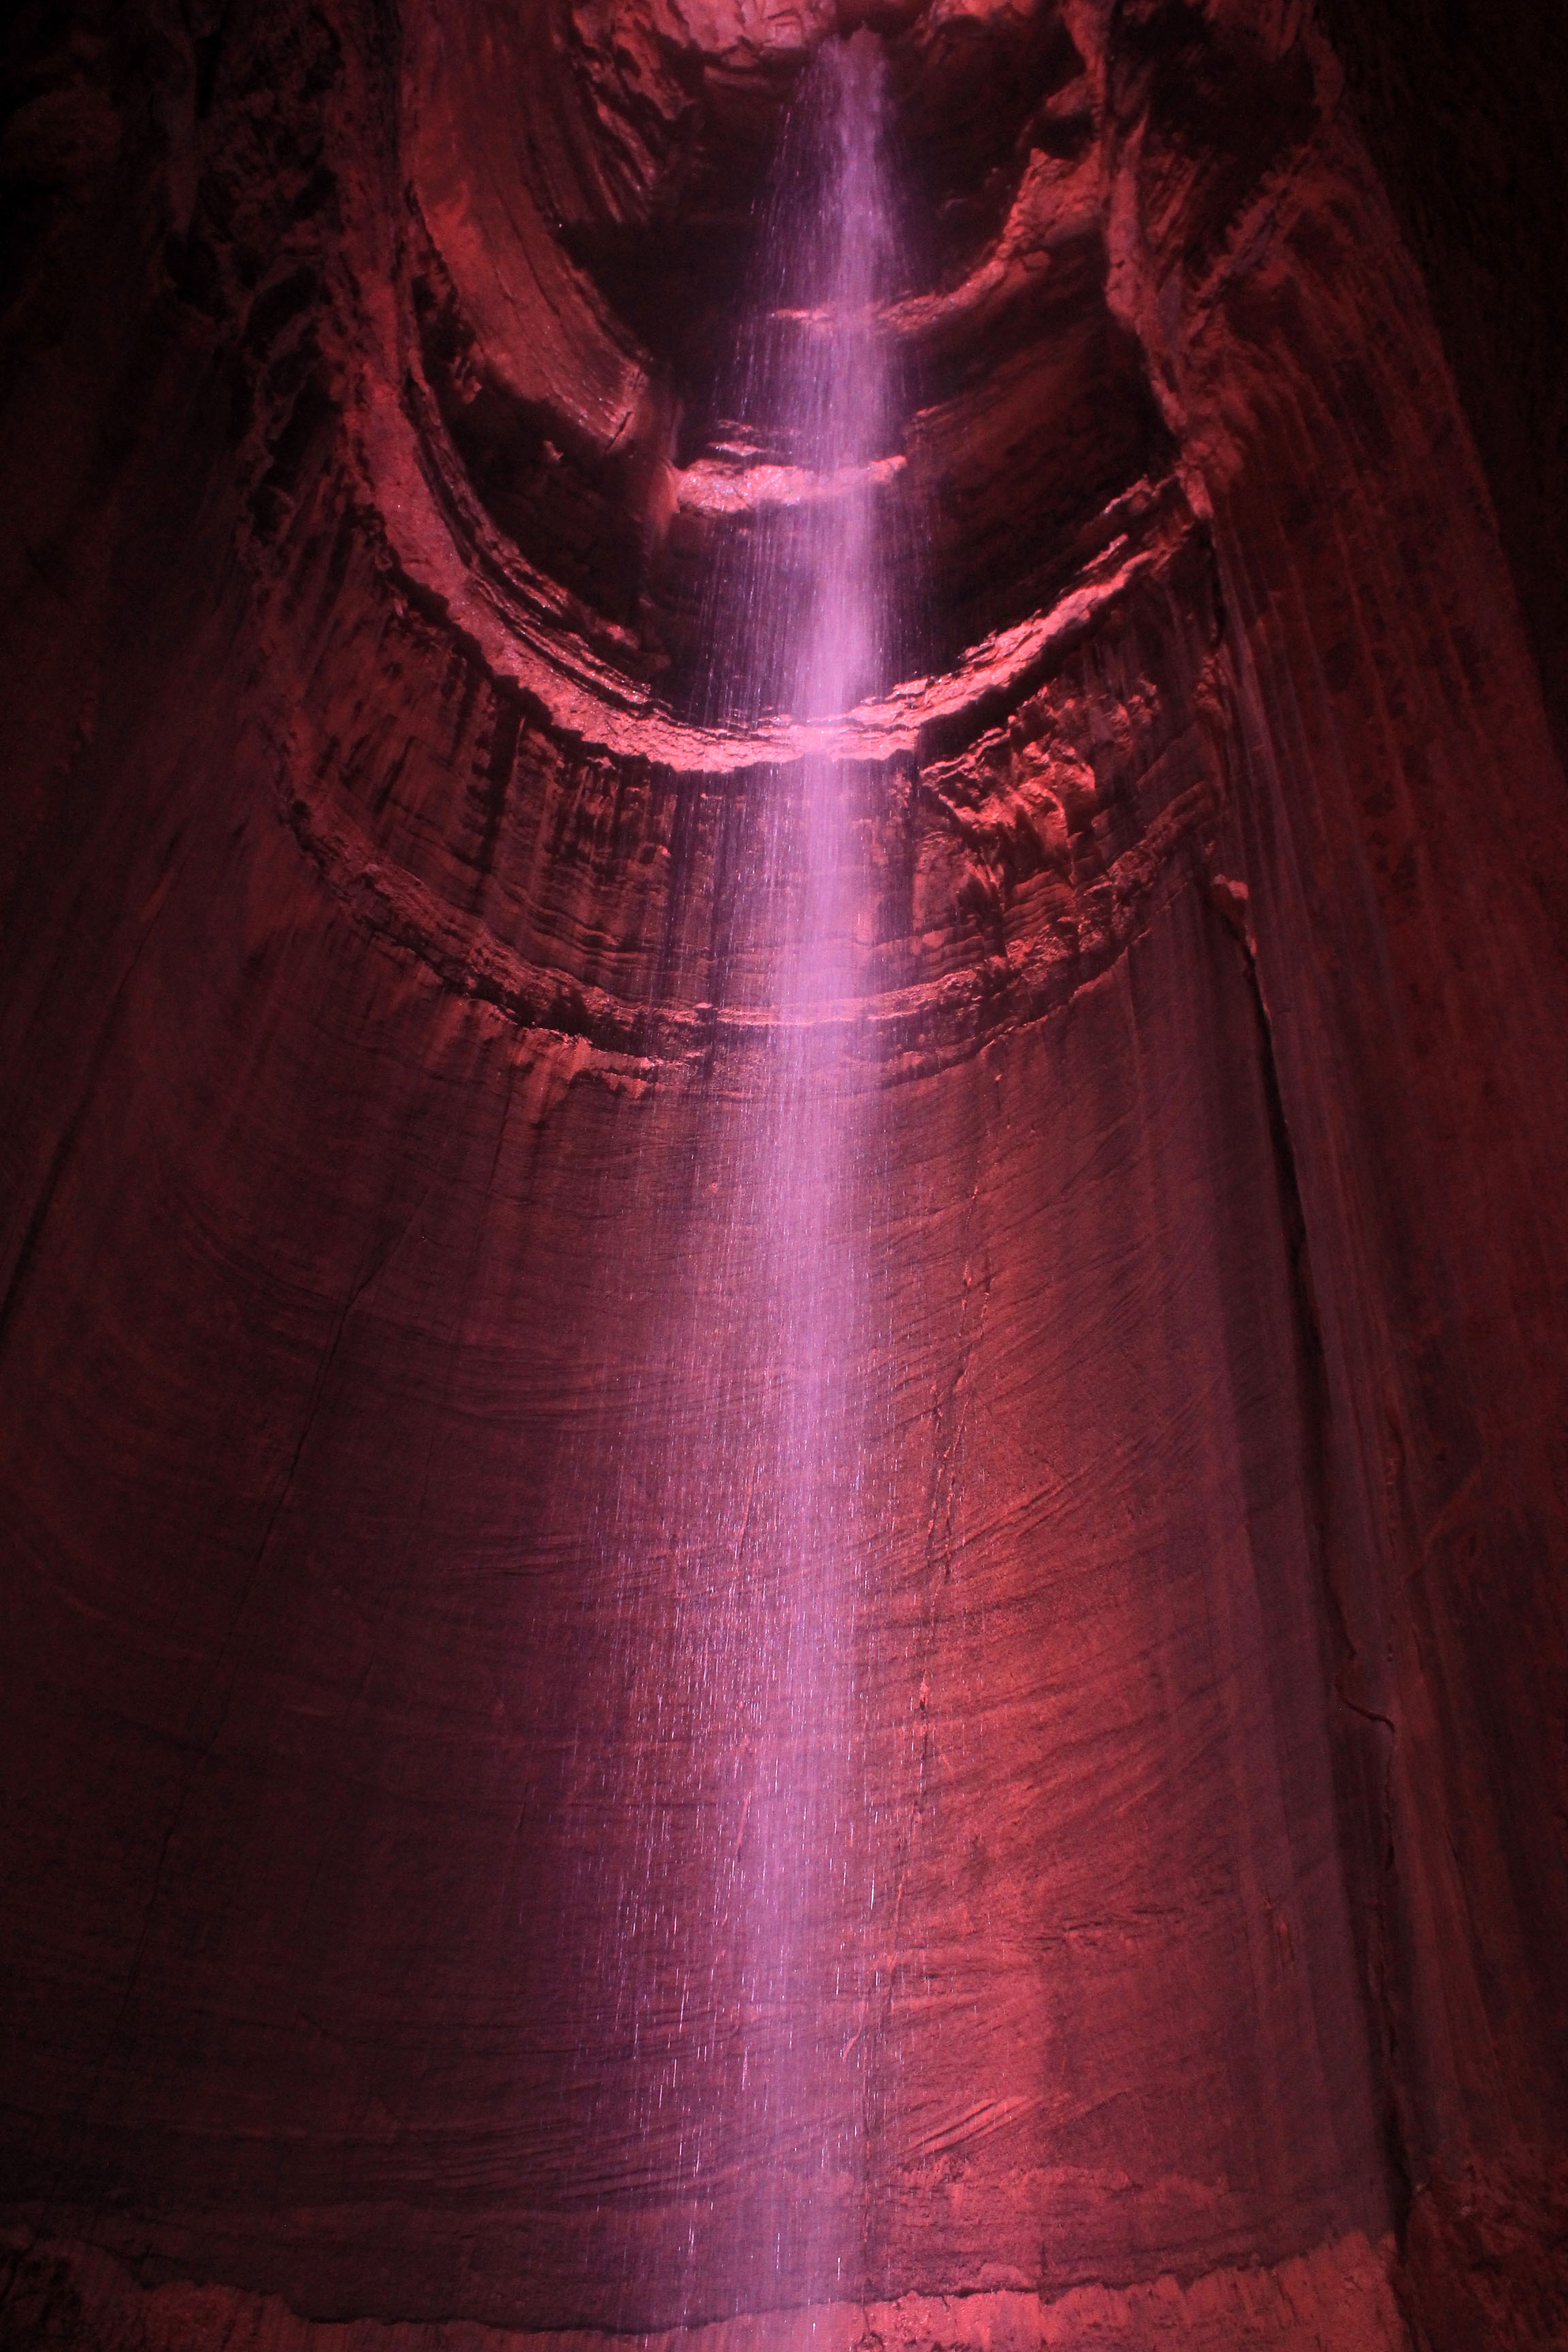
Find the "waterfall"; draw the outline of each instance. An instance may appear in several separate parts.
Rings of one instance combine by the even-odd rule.
[[[749,304],[724,384],[729,410],[709,463],[730,469],[747,522],[719,548],[706,598],[703,713],[710,720],[744,720],[770,709],[801,719],[844,713],[882,677],[900,649],[901,616],[877,564],[877,497],[897,462],[885,445],[894,419],[892,362],[877,309],[898,275],[899,236],[892,187],[886,61],[875,37],[864,33],[819,48],[786,115],[763,209]]]
[[[857,828],[869,782],[837,748],[837,720],[886,677],[900,649],[879,548],[891,400],[879,312],[895,265],[884,59],[865,34],[821,47],[791,103],[762,216],[752,310],[741,325],[713,468],[729,473],[742,520],[715,557],[709,591],[706,719],[729,728],[766,712],[793,720],[796,755],[752,775],[729,918],[748,944],[728,1003],[749,1043],[689,1097],[689,1187],[679,1203],[645,1196],[645,1213],[672,1229],[658,1343],[631,1391],[603,1508],[626,1651],[599,1718],[639,1725],[631,1787],[606,1756],[594,1802],[635,1812],[634,1859],[602,1911],[603,2047],[617,2046],[639,2086],[632,2173],[665,2208],[685,2212],[689,2280],[726,2275],[731,2309],[857,2297],[862,2287],[868,2067],[876,2035],[868,1956],[873,1886],[857,1711],[857,1597],[889,1543],[887,1506],[867,1476],[889,1393],[868,1234],[881,1182],[873,1074],[856,1046]],[[644,2241],[626,2218],[626,2288],[646,2295],[661,2231]],[[712,2317],[711,2291],[661,2277],[656,2292],[685,2319]]]
[[[792,2277],[829,2296],[858,2292],[864,2090],[869,2029],[862,1963],[867,1844],[858,1798],[854,1665],[858,1583],[878,1538],[876,1498],[865,1489],[875,1307],[867,1238],[876,1160],[871,1090],[857,1078],[852,1041],[855,776],[835,750],[832,723],[879,681],[890,640],[885,586],[876,562],[876,467],[889,409],[886,353],[875,320],[895,253],[886,155],[885,67],[879,43],[867,35],[820,49],[786,126],[766,217],[759,280],[770,301],[749,337],[742,425],[784,458],[792,493],[762,517],[742,564],[732,662],[715,670],[746,708],[778,701],[791,718],[821,725],[794,777],[781,777],[759,887],[785,913],[780,924],[771,1065],[757,1129],[761,1269],[773,1299],[777,1515],[768,1573],[779,1597],[780,1679],[772,1783],[760,1789],[756,1872],[746,1889],[751,1997],[789,2020],[782,2064],[800,2076],[782,2086],[776,2123],[762,2136],[763,2235],[773,2238],[782,2290]]]

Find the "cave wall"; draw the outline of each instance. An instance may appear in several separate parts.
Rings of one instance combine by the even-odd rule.
[[[1568,245],[1560,197],[1560,97],[1568,69],[1568,27],[1548,5],[1523,5],[1493,21],[1459,0],[1435,13],[1394,5],[1371,12],[1325,0],[1322,19],[1346,70],[1348,100],[1382,177],[1423,282],[1482,463],[1561,758],[1565,741],[1562,649],[1568,608],[1556,515],[1562,511],[1568,439],[1560,320],[1568,293]]]
[[[852,1616],[863,1840],[787,2011],[742,2017],[723,1908],[749,1876],[747,1773],[781,1741],[744,1644],[774,1600],[744,1571],[765,1318],[729,1212],[778,906],[736,932],[733,882],[799,780],[788,726],[705,735],[668,705],[685,544],[707,544],[682,446],[745,220],[715,195],[760,144],[810,35],[639,10],[439,15],[333,7],[21,19],[5,161],[17,232],[7,339],[5,1482],[9,1618],[4,2157],[12,2329],[111,2340],[336,2318],[623,2330],[875,2303],[884,2340],[1390,2342],[1547,2344],[1561,2323],[1563,1872],[1563,795],[1533,662],[1551,613],[1496,513],[1417,272],[1316,28],[1298,11],[1086,6],[891,28],[930,219],[928,283],[910,296],[910,452],[967,452],[952,512],[927,456],[931,540],[995,549],[934,677],[858,714],[847,784],[861,998],[847,1043],[879,1311],[855,1343],[885,1528]],[[781,2158],[741,2062],[796,2104],[801,2155]],[[1005,67],[1038,101],[1000,131],[983,100]],[[841,2163],[814,2175],[808,2120],[826,2112]],[[855,2275],[820,2275],[825,2211]],[[626,289],[674,254],[646,318]],[[710,276],[678,260],[689,212]]]

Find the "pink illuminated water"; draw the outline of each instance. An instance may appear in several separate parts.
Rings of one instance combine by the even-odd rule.
[[[859,2290],[859,2189],[870,2016],[860,1934],[868,1901],[868,1853],[858,1776],[855,1663],[858,1585],[877,1550],[879,1497],[866,1490],[875,1309],[865,1218],[875,1179],[871,1107],[854,1054],[853,850],[859,782],[835,753],[830,723],[783,791],[763,890],[788,899],[775,982],[773,1054],[756,1179],[764,1273],[774,1301],[778,1521],[772,1570],[781,1598],[780,1708],[753,1874],[745,1886],[747,1973],[754,1996],[790,2021],[780,2143],[765,2160],[778,2210],[763,2219],[820,2295]],[[816,478],[783,547],[762,546],[741,605],[758,683],[778,678],[792,717],[832,722],[876,683],[890,632],[877,562],[873,476],[889,405],[886,354],[874,318],[895,245],[886,166],[885,70],[878,44],[865,37],[821,51],[787,132],[764,261],[781,297],[752,368],[753,404],[794,463]]]
[[[710,597],[705,708],[710,718],[743,717],[770,709],[804,719],[847,712],[884,675],[903,620],[876,567],[876,460],[886,456],[892,408],[890,352],[877,312],[896,274],[899,233],[891,193],[886,65],[876,39],[865,33],[819,50],[786,118],[765,205],[752,280],[754,308],[742,324],[729,385],[734,415],[715,455],[738,467],[779,467],[782,494],[760,507],[753,524],[718,555]]]
[[[859,1041],[855,928],[869,780],[837,754],[833,722],[885,677],[898,638],[879,556],[878,475],[891,403],[879,312],[895,266],[884,62],[877,40],[863,34],[820,49],[791,107],[762,226],[753,312],[741,335],[720,467],[779,468],[791,491],[734,534],[715,572],[707,717],[722,722],[769,710],[814,723],[804,754],[752,780],[727,917],[747,947],[727,983],[739,1045],[675,1104],[689,1152],[678,1201],[643,1181],[660,1334],[631,1391],[600,1521],[626,1633],[622,1690],[605,1696],[601,1719],[637,1726],[622,1751],[573,1761],[591,1810],[636,1826],[601,1936],[601,2019],[582,2064],[637,2084],[636,2149],[605,2148],[605,2169],[627,2168],[661,2220],[624,2224],[626,2305],[695,2320],[731,2308],[857,2297],[865,2275],[864,2152],[875,2085],[874,1853],[864,1790],[857,1623],[889,1552],[888,1506],[870,1472],[888,1402],[878,1334],[881,1279],[868,1238],[881,1184],[871,1064]],[[679,2236],[684,2278],[647,2278]]]

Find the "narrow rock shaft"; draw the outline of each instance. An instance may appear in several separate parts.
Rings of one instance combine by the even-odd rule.
[[[1562,534],[1528,499],[1558,471],[1561,41],[1544,12],[1068,0],[272,0],[263,6],[23,10],[0,58],[0,2239],[5,2327],[107,2352],[234,2327],[289,2347],[431,2323],[447,2352],[713,2326],[712,2348],[1272,2345],[1540,2347],[1563,2336],[1567,1298],[1568,803],[1532,655],[1560,636]],[[795,258],[757,253],[788,193]]]

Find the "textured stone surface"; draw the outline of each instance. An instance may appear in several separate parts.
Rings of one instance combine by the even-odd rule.
[[[1482,458],[1562,756],[1568,740],[1568,672],[1562,652],[1568,627],[1568,583],[1560,520],[1568,493],[1568,369],[1559,324],[1568,301],[1568,223],[1561,199],[1561,96],[1568,73],[1568,25],[1551,0],[1526,0],[1500,19],[1469,5],[1449,7],[1438,20],[1402,0],[1374,11],[1325,0],[1324,20],[1345,62],[1351,100],[1427,285],[1434,314]]]
[[[823,2305],[636,2338],[649,2352],[749,2352],[759,2344],[798,2352],[849,2352],[870,2343],[891,2352],[1035,2352],[1059,2346],[1092,2347],[1094,2352],[1152,2352],[1174,2344],[1196,2352],[1401,2352],[1406,2339],[1389,2277],[1392,2241],[1375,2249],[1355,2235],[1275,2266],[1217,2270],[1184,2285],[1170,2274],[1130,2289],[1084,2288],[1056,2298],[1009,2291]],[[199,2352],[218,2346],[272,2352],[592,2352],[612,2339],[580,2330],[531,2336],[461,2324],[416,2326],[302,2321],[279,2300],[185,2283],[140,2288],[114,2260],[96,2251],[16,2234],[0,2251],[6,2296],[0,2314],[26,2341],[42,2337],[77,2352]]]
[[[5,291],[4,1301],[0,1328],[7,1638],[1,2191],[20,2224],[9,2326],[127,2347],[310,2332],[294,2317],[580,2331],[721,2322],[777,2340],[838,2294],[882,2343],[1395,2344],[1382,2242],[1398,2230],[1405,2313],[1437,2352],[1560,2334],[1563,1895],[1563,793],[1487,492],[1411,261],[1343,107],[1335,61],[1298,10],[1148,5],[889,15],[924,242],[891,328],[910,352],[900,496],[931,538],[942,658],[844,728],[857,996],[836,1009],[872,1276],[851,1359],[880,1532],[851,1611],[858,1828],[793,2007],[746,2015],[735,1937],[779,1723],[755,1664],[780,1600],[757,1567],[777,1505],[754,1441],[771,1347],[761,1240],[743,1195],[794,868],[760,901],[737,887],[796,807],[804,731],[704,732],[677,693],[708,383],[761,156],[817,19],[719,7],[364,12],[342,0],[185,18],[151,6],[20,28],[21,102],[0,147],[18,227]],[[853,2247],[853,2281],[816,2275],[827,2241]],[[816,2116],[844,2160],[813,2172]]]

